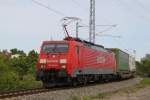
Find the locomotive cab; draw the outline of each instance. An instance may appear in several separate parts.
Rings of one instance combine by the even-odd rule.
[[[61,83],[62,81],[66,81],[68,73],[67,72],[68,60],[67,62],[69,51],[69,43],[66,41],[46,41],[44,42],[43,42],[39,56],[37,67],[37,78],[38,80],[42,80],[44,84],[45,83]]]

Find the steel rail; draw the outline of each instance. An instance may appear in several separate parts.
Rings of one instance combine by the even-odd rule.
[[[13,91],[5,92],[1,92],[0,95],[0,99],[8,98],[20,96],[27,95],[40,93],[44,92],[48,92],[49,90],[50,89],[38,88],[36,89],[28,89]]]
[[[113,83],[118,82],[126,80],[124,79],[124,80],[106,81],[98,82],[94,82],[86,84],[87,85],[80,84],[74,87],[70,86],[64,86],[52,87],[48,89],[43,88],[31,89],[18,90],[14,91],[2,92],[0,92],[0,99],[10,98],[15,97],[27,95],[37,94],[40,93],[49,92],[61,90],[72,89],[86,87],[98,85],[103,84]],[[127,80],[133,79],[131,77],[130,79],[126,79]]]

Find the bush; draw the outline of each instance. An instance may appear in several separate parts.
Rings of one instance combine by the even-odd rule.
[[[12,72],[6,72],[2,75],[4,76],[0,76],[0,91],[14,90],[18,88],[19,80],[19,79],[16,73]]]
[[[28,89],[37,88],[41,88],[42,87],[42,83],[40,81],[36,81],[34,76],[32,74],[28,74],[23,77],[23,80],[20,81],[19,84],[19,88],[24,89]]]
[[[13,54],[19,54],[20,56],[15,58],[11,58],[10,54],[7,52],[0,52],[0,91],[19,90],[22,89],[29,89],[42,87],[42,83],[35,80],[35,62],[37,61],[38,55],[34,50],[30,51],[28,55],[25,54],[22,50],[12,49],[11,52]],[[7,54],[9,55],[6,55]]]

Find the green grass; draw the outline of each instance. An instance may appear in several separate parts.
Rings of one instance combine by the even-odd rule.
[[[150,86],[150,78],[145,78],[139,83],[142,85],[146,86]]]
[[[143,88],[148,87],[146,86],[150,86],[150,78],[144,78],[140,83],[135,86],[135,87],[137,90]]]
[[[76,96],[71,96],[71,100],[80,100],[80,98]]]
[[[133,86],[126,88],[121,89],[111,92],[98,93],[97,95],[90,97],[91,96],[82,97],[82,99],[81,99],[77,97],[73,97],[72,100],[98,100],[96,99],[101,100],[103,100],[105,98],[110,98],[112,95],[120,93],[126,93],[126,94],[138,92],[137,91],[148,86],[150,86],[150,78],[143,78],[145,79],[141,80],[141,82],[137,84],[134,86]]]
[[[101,100],[101,99],[109,97],[108,98],[112,95],[112,92],[106,92],[104,93],[100,93],[95,96],[91,97],[89,100],[97,99]]]
[[[83,97],[82,100],[91,100],[91,98],[89,97]]]

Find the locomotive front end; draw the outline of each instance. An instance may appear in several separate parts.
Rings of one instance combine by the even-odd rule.
[[[66,81],[68,73],[67,74],[67,70],[68,62],[67,64],[68,60],[67,62],[68,56],[69,46],[68,42],[64,41],[59,41],[61,42],[55,41],[50,41],[48,42],[44,42],[42,45],[41,50],[39,56],[37,67],[37,79],[42,80],[43,84],[44,82],[45,87],[49,87],[45,84],[54,84],[61,83],[65,81]]]

